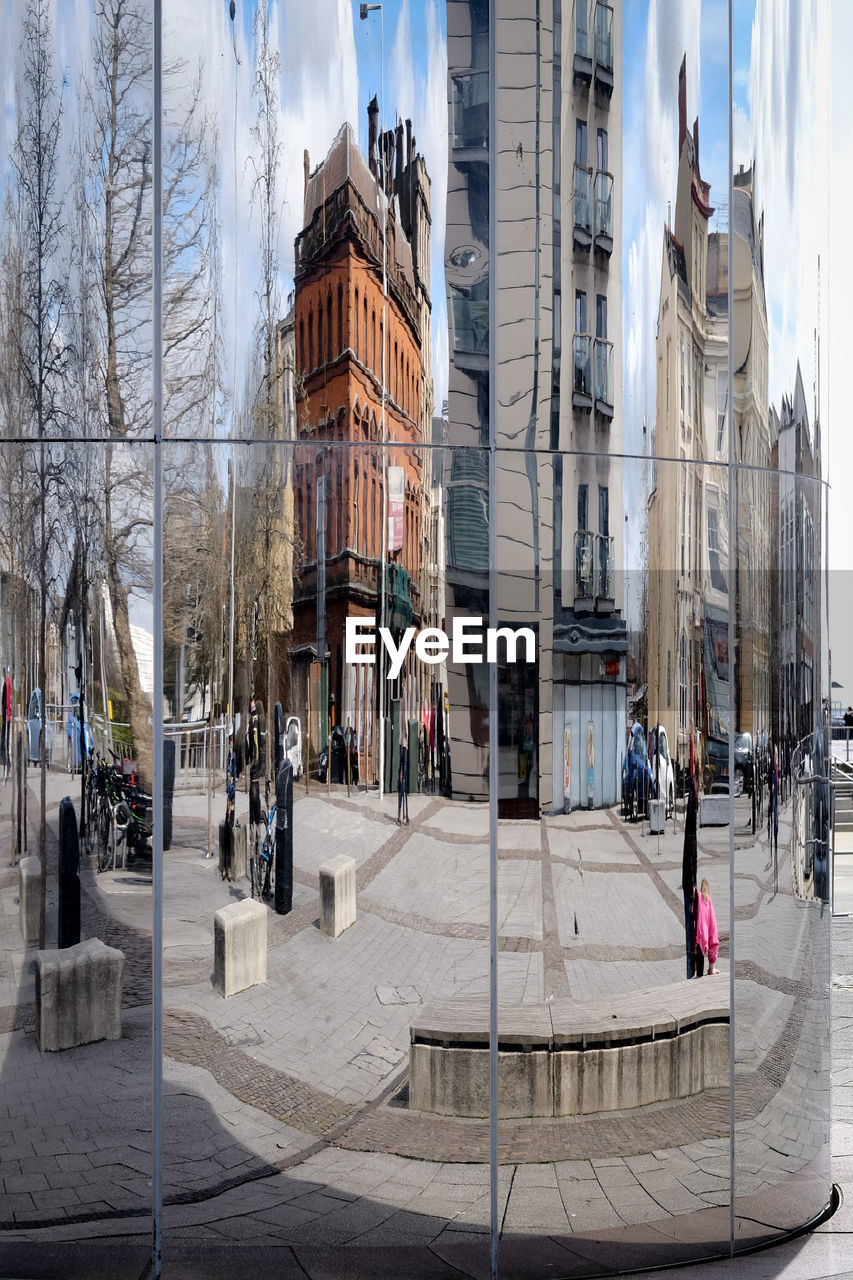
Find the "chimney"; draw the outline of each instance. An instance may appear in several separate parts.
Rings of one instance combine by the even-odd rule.
[[[686,72],[686,54],[685,52],[679,74],[678,89],[679,133],[679,140],[678,147],[680,152],[687,133]]]
[[[406,134],[407,144],[406,148],[407,160],[407,167],[411,166],[413,157],[413,148],[412,125],[411,119],[407,119],[405,123],[406,127]]]
[[[403,167],[403,125],[401,121],[398,121],[395,131],[396,152],[395,161],[394,190],[399,191],[402,179]]]
[[[367,111],[368,115],[368,162],[370,171],[375,179],[378,175],[376,151],[378,128],[378,117],[379,111],[377,99],[375,95],[368,105]]]
[[[307,187],[309,179],[310,167],[309,149],[305,149],[303,155],[304,177],[304,196],[307,191]]]

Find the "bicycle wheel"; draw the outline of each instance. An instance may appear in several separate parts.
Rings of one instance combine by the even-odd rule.
[[[263,878],[262,888],[259,897],[266,899],[270,897],[271,891],[271,879],[274,851],[271,837],[268,835],[265,839],[261,850],[260,859],[260,866],[262,870]]]
[[[100,871],[106,871],[109,865],[112,854],[110,847],[110,839],[111,817],[109,803],[102,798],[99,805],[97,816],[98,865]]]

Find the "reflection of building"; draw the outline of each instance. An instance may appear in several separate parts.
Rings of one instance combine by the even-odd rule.
[[[650,721],[664,724],[681,770],[689,766],[691,735],[707,788],[727,786],[729,725],[734,692],[735,732],[763,733],[768,729],[770,636],[769,567],[770,562],[769,435],[767,411],[768,337],[763,274],[762,224],[754,215],[752,170],[735,175],[730,222],[733,239],[732,328],[734,474],[733,519],[729,514],[728,233],[709,232],[710,192],[699,168],[698,121],[687,131],[686,58],[679,74],[679,163],[674,227],[665,229],[657,340],[657,415],[654,450],[659,461],[649,502],[648,684]],[[729,650],[729,616],[735,608],[734,663]],[[733,561],[735,601],[729,600],[729,561]],[[730,522],[735,545],[729,548]]]
[[[770,570],[772,566],[769,468],[771,460],[768,396],[769,347],[764,282],[763,217],[756,218],[754,207],[754,171],[741,169],[733,178],[733,200],[730,219],[733,242],[732,322],[733,422],[736,461],[741,464],[736,471],[734,564],[735,568],[735,732],[750,732],[759,742],[769,730],[770,692]]]
[[[709,234],[710,190],[699,169],[698,119],[691,134],[687,127],[686,57],[680,69],[678,90],[679,156],[674,226],[665,228],[657,336],[657,402],[654,447],[657,458],[678,460],[657,463],[648,512],[648,711],[650,723],[662,723],[680,768],[689,765],[691,735],[711,773],[718,773],[727,754],[729,708],[727,412],[728,368],[727,248],[724,235]]]
[[[567,48],[572,68],[563,67],[563,27],[514,13],[498,20],[496,95],[513,104],[512,119],[501,119],[495,145],[496,261],[501,327],[491,338],[498,372],[493,397],[498,461],[497,489],[491,501],[488,489],[489,337],[488,5],[482,0],[448,2],[450,154],[446,254],[451,351],[448,492],[448,615],[487,613],[488,518],[496,520],[499,624],[532,626],[538,634],[538,662],[503,666],[499,675],[499,810],[505,817],[616,801],[625,724],[626,629],[622,614],[622,546],[621,419],[621,84],[621,12],[605,3],[572,9]],[[485,797],[488,773],[487,668],[449,668],[453,726],[454,793]]]
[[[429,361],[429,228],[430,182],[407,121],[405,162],[403,124],[377,138],[378,108],[375,99],[369,106],[369,158],[362,157],[349,123],[342,126],[324,162],[311,174],[306,153],[303,229],[296,241],[294,329],[296,347],[298,436],[311,446],[297,453],[295,469],[296,517],[302,552],[294,603],[293,704],[302,712],[311,700],[311,743],[325,741],[327,713],[331,722],[357,727],[360,747],[376,761],[377,668],[343,662],[344,620],[348,615],[375,618],[397,631],[421,619],[421,568],[424,503],[420,443],[429,440],[433,418]],[[420,691],[410,671],[389,687],[391,720],[416,714]],[[389,490],[386,496],[382,446],[383,382]],[[388,559],[383,573],[383,509],[388,501]],[[387,299],[383,298],[383,225],[386,221]],[[388,176],[383,193],[378,164]],[[384,589],[385,618],[379,617]]]
[[[820,686],[821,627],[820,622],[821,505],[821,450],[819,421],[811,428],[798,362],[792,398],[784,397],[778,414],[772,406],[770,412],[774,467],[778,468],[778,510],[774,510],[771,537],[775,552],[772,633],[776,641],[773,653],[773,738],[793,745],[814,730]]]

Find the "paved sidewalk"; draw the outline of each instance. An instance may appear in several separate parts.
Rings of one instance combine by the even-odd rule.
[[[488,992],[488,816],[482,808],[413,796],[410,827],[397,828],[395,797],[298,792],[294,809],[296,885],[292,915],[269,918],[269,982],[224,1002],[211,988],[213,912],[249,888],[225,883],[207,858],[207,797],[176,796],[173,846],[165,861],[164,1187],[167,1235],[173,1261],[239,1240],[275,1249],[285,1275],[297,1258],[310,1275],[329,1274],[322,1248],[346,1243],[353,1266],[401,1267],[446,1266],[477,1276],[487,1267],[488,1135],[485,1123],[413,1114],[395,1097],[406,1075],[410,1007],[431,999]],[[84,934],[94,931],[129,954],[123,1040],[48,1058],[39,1055],[32,1033],[31,955],[18,944],[14,875],[0,874],[5,949],[0,984],[0,1145],[6,1219],[0,1251],[77,1241],[95,1258],[104,1238],[114,1238],[113,1260],[150,1232],[150,877],[144,865],[102,875],[84,871]],[[500,999],[538,1002],[553,994],[589,998],[647,988],[683,978],[680,821],[659,838],[601,811],[501,825],[499,871]],[[698,1235],[729,1217],[729,1094],[718,1091],[628,1114],[501,1124],[502,1223],[509,1274],[520,1275],[537,1239],[580,1239],[635,1227],[634,1239],[658,1239],[661,1216]],[[783,812],[776,866],[761,831],[753,838],[745,803],[736,828],[738,1196],[758,1194],[820,1164],[828,1148],[821,1103],[804,1094],[817,1057],[829,1050],[821,992],[809,979],[827,960],[814,950],[817,904],[792,898],[790,869],[782,853],[791,829]],[[342,847],[357,859],[359,917],[355,926],[334,943],[317,930],[318,865]],[[728,829],[700,831],[700,872],[711,880],[723,943],[721,984],[728,988]],[[230,1276],[257,1265],[246,1245],[236,1256],[228,1252]],[[51,777],[49,817],[53,822],[65,779]]]

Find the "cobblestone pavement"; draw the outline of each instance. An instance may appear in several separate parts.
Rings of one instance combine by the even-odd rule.
[[[246,891],[221,881],[214,861],[205,859],[207,798],[176,797],[173,847],[165,861],[164,1187],[169,1238],[176,1242],[428,1246],[433,1259],[480,1255],[489,1220],[487,1125],[409,1112],[404,1097],[411,1006],[455,994],[484,996],[488,989],[488,819],[480,807],[413,797],[411,826],[396,827],[394,797],[297,794],[294,910],[287,917],[268,916],[268,983],[223,1002],[211,986],[213,912]],[[5,946],[0,977],[0,1164],[3,1243],[145,1236],[150,1195],[150,883],[144,867],[83,877],[84,935],[96,933],[128,955],[123,1040],[52,1057],[39,1055],[32,1033],[33,983],[17,931],[16,873],[0,874]],[[592,998],[654,987],[684,977],[680,819],[660,838],[608,811],[501,825],[499,847],[500,1000],[541,1001],[551,996]],[[830,1049],[821,989],[819,905],[794,899],[783,852],[791,826],[783,814],[777,867],[760,832],[753,838],[744,806],[735,837],[737,1194],[758,1196],[827,1159],[826,1100],[810,1093],[815,1064]],[[681,1102],[565,1121],[504,1121],[499,1128],[502,1227],[508,1251],[514,1238],[614,1232],[672,1217],[689,1237],[695,1215],[718,1213],[730,1203],[728,1090],[715,1090]],[[344,848],[357,859],[358,923],[334,942],[317,930],[317,871],[325,856]],[[700,830],[700,870],[712,883],[726,971],[729,967],[728,829]]]

